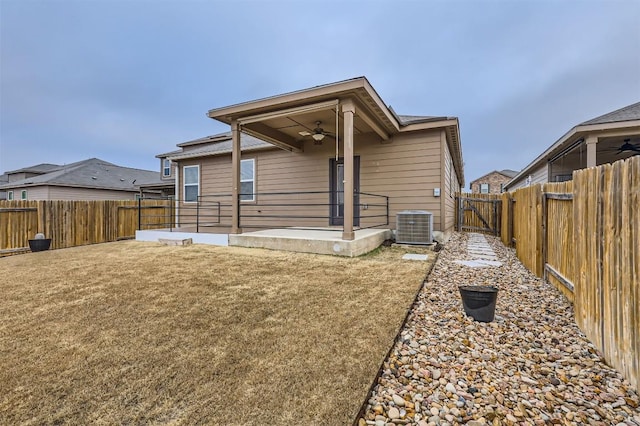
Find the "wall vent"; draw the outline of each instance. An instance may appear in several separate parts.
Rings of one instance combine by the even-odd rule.
[[[431,212],[419,210],[408,210],[397,213],[396,224],[396,242],[407,244],[431,244],[433,241],[433,216]]]

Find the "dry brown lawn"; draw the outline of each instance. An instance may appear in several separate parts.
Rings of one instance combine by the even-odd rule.
[[[250,249],[203,246],[166,247],[158,244],[128,241],[0,258],[0,424],[189,424],[260,425],[303,424],[350,425],[427,271],[427,263],[399,260],[405,249],[385,248],[374,254],[354,259]]]

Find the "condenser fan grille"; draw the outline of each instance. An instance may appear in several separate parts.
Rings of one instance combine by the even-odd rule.
[[[431,244],[433,241],[433,235],[432,212],[417,210],[410,210],[397,213],[396,228],[396,242],[407,244]]]

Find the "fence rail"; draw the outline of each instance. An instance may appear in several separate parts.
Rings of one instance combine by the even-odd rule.
[[[577,171],[570,182],[541,184],[519,189],[502,195],[501,239],[505,245],[515,247],[517,257],[530,271],[554,285],[573,302],[576,322],[588,337],[602,352],[609,363],[616,368],[640,391],[640,155],[611,164]]]
[[[51,248],[55,249],[113,241],[134,237],[139,224],[138,201],[121,201],[104,200],[100,201],[0,201],[0,256],[18,253],[28,245],[28,240],[33,238],[39,232],[52,239]],[[146,200],[140,205],[144,211],[150,209],[172,211],[171,204],[163,200]],[[163,227],[162,220],[148,220],[147,227]]]

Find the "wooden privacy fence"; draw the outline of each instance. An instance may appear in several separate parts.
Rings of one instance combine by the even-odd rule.
[[[139,218],[139,201],[119,201],[103,200],[101,201],[0,201],[0,255],[14,253],[28,247],[28,242],[36,233],[41,232],[48,238],[52,239],[51,248],[53,249],[113,241],[134,237]],[[172,217],[173,208],[171,202],[166,200],[145,200],[140,202],[141,211],[152,211],[153,214],[146,213],[145,228],[150,229],[164,227],[168,217]]]
[[[622,373],[640,392],[640,155],[617,163],[573,172],[573,182],[541,184],[520,189],[502,196],[501,239],[506,246],[515,246],[517,256],[529,270],[553,284],[573,302],[576,322],[589,338],[601,351],[608,362]]]
[[[502,198],[500,194],[464,194],[458,193],[456,196],[456,208],[457,214],[456,229],[459,231],[469,231],[499,235],[500,231],[502,208],[501,210]]]

